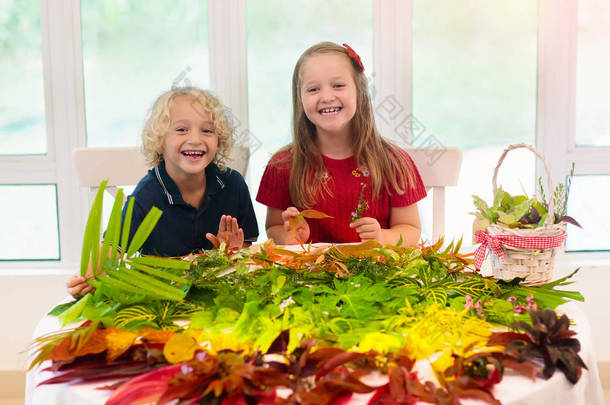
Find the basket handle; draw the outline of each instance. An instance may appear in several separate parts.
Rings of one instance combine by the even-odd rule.
[[[521,143],[519,144],[514,144],[507,147],[503,152],[499,159],[492,178],[493,190],[493,195],[495,196],[497,192],[497,175],[500,167],[509,151],[520,148],[524,148],[529,150],[537,156],[543,162],[547,177],[547,184],[549,192],[549,199],[548,214],[544,225],[552,225],[554,221],[554,202],[552,196],[554,189],[550,168],[544,156],[540,153],[531,145]]]

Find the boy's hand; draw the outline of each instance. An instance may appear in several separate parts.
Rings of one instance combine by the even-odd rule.
[[[299,213],[298,209],[294,207],[289,207],[284,211],[282,212],[283,228],[284,230],[292,235],[291,231],[290,218],[296,217]],[[303,219],[297,227],[296,227],[294,236],[303,243],[309,239],[310,235],[310,229],[308,223]]]
[[[214,244],[214,237],[221,243],[224,241],[229,249],[242,249],[244,242],[244,238],[243,229],[239,228],[237,221],[237,219],[228,215],[222,215],[219,225],[218,232],[216,236],[210,233],[205,234],[207,239]]]
[[[382,232],[381,227],[379,223],[375,218],[369,217],[363,217],[356,220],[349,225],[350,227],[355,229],[362,241],[375,240],[381,243],[382,241]]]
[[[74,275],[66,284],[67,289],[69,294],[75,298],[79,298],[90,292],[94,290],[93,286],[89,285],[86,280],[87,279],[78,275]]]

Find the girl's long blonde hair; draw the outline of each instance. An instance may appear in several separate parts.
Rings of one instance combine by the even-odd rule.
[[[170,124],[170,110],[175,99],[181,96],[189,97],[198,102],[210,114],[219,143],[217,152],[213,160],[218,166],[220,171],[225,171],[230,152],[234,141],[233,136],[234,130],[229,121],[226,110],[217,97],[205,90],[195,87],[180,87],[168,91],[160,95],[154,103],[142,131],[142,147],[146,162],[149,166],[157,166],[164,160],[161,152],[164,140]]]
[[[330,192],[324,180],[325,174],[323,160],[316,142],[316,130],[314,124],[306,117],[301,99],[302,67],[310,56],[332,53],[342,55],[351,61],[353,76],[357,91],[357,108],[351,123],[352,127],[354,156],[359,167],[364,165],[369,169],[371,185],[374,198],[378,197],[382,190],[390,195],[393,191],[399,194],[405,193],[407,187],[413,188],[413,175],[405,159],[395,147],[381,137],[375,125],[371,101],[368,91],[368,82],[357,62],[352,59],[345,48],[331,42],[321,42],[307,49],[301,56],[295,66],[292,79],[293,126],[293,142],[285,148],[291,152],[288,158],[291,162],[291,170],[289,184],[289,190],[292,201],[299,207],[310,208],[316,203],[321,192]]]

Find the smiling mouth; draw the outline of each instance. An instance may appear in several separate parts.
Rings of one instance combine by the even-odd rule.
[[[201,158],[207,153],[203,151],[181,151],[182,155],[190,159],[194,159],[193,160]]]
[[[333,107],[329,108],[326,108],[319,110],[319,112],[322,116],[326,116],[333,115],[337,113],[342,110],[342,107]]]

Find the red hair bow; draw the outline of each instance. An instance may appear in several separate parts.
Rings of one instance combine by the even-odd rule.
[[[359,55],[348,45],[345,43],[341,44],[346,48],[348,54],[358,65],[362,71],[364,71],[364,67]]]

